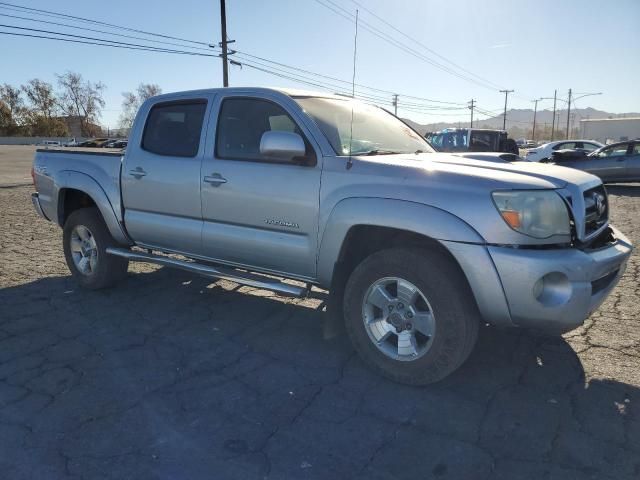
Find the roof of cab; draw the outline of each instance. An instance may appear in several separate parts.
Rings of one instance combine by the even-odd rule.
[[[336,99],[350,99],[350,97],[345,95],[314,91],[276,87],[227,87],[225,88],[219,88],[201,89],[186,91],[181,91],[166,93],[152,97],[155,100],[169,99],[177,97],[190,96],[195,96],[205,94],[228,92],[233,93],[245,93],[249,94],[262,93],[278,93],[293,97],[316,97]]]

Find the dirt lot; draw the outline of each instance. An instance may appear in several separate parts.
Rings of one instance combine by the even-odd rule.
[[[64,266],[59,228],[36,217],[29,202],[30,186],[0,188],[0,471],[5,479],[111,478],[116,479],[390,478],[613,479],[640,478],[640,258],[636,252],[618,289],[583,327],[561,338],[483,327],[477,348],[462,369],[442,383],[424,389],[395,385],[368,372],[343,337],[327,341],[322,338],[323,315],[319,300],[288,300],[225,282],[214,283],[176,271],[146,266],[131,266],[128,279],[116,289],[99,292],[79,291]],[[640,186],[610,186],[614,222],[638,244],[640,240]],[[5,180],[9,170],[26,177],[8,154],[0,155],[0,179]]]

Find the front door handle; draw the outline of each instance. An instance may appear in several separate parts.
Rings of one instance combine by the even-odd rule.
[[[227,180],[218,173],[213,173],[213,174],[209,176],[204,176],[203,181],[212,185],[213,186],[218,186],[222,184],[227,183]]]
[[[135,177],[135,178],[139,179],[147,175],[147,174],[142,167],[139,167],[139,166],[134,169],[129,171],[129,173],[130,175]]]

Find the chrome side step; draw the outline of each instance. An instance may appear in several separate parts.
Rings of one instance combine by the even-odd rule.
[[[109,247],[105,250],[109,254],[125,258],[131,261],[136,261],[148,263],[152,263],[164,266],[176,268],[209,277],[227,280],[243,285],[272,291],[289,296],[299,297],[303,297],[307,295],[309,290],[306,288],[288,284],[267,278],[262,279],[232,269],[228,269],[221,267],[215,267],[194,262],[186,261],[173,258],[120,248]]]

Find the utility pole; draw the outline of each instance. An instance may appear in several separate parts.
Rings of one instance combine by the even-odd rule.
[[[536,120],[537,114],[537,106],[538,102],[542,99],[537,99],[533,101],[535,105],[534,110],[533,128],[532,131],[532,140],[535,141]]]
[[[556,117],[556,108],[557,94],[557,90],[558,89],[554,90],[554,99],[553,112],[553,116],[551,134],[551,141],[555,140],[554,139],[554,135],[556,122],[555,123]]]
[[[398,98],[398,94],[393,94],[393,99],[392,104],[394,108],[394,112],[395,116],[397,116]]]
[[[470,106],[469,107],[471,112],[470,127],[471,128],[473,128],[473,115],[474,111],[475,101],[474,99],[471,99],[470,103],[469,101]]]
[[[220,0],[221,31],[222,35],[222,40],[220,44],[222,49],[223,71],[223,86],[228,88],[228,59],[227,42],[226,19],[226,9],[225,0]]]
[[[569,132],[570,126],[570,117],[571,103],[572,91],[573,90],[569,89],[568,94],[568,100],[567,119],[567,123],[566,127],[567,127],[566,135],[566,139],[569,139],[570,135],[570,130]]]
[[[500,90],[500,93],[504,93],[505,95],[505,102],[503,120],[503,130],[506,130],[506,118],[507,106],[507,102],[508,94],[514,92],[514,90]]]

